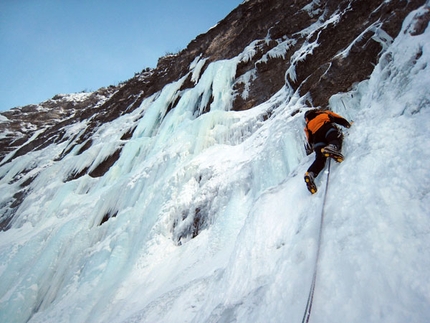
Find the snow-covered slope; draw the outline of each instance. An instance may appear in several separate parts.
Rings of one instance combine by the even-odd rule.
[[[0,322],[300,322],[303,317],[313,274],[322,213],[322,237],[311,322],[426,322],[430,320],[430,172],[429,161],[430,105],[430,29],[417,36],[413,31],[421,15],[428,13],[428,7],[410,13],[399,35],[384,51],[370,79],[359,83],[350,92],[333,95],[330,100],[331,108],[355,123],[345,132],[344,153],[347,159],[341,164],[332,164],[325,206],[323,202],[327,173],[321,174],[317,181],[320,191],[312,197],[304,185],[303,174],[314,157],[305,155],[303,128],[304,99],[287,85],[267,101],[248,111],[230,111],[233,98],[233,80],[237,65],[251,53],[245,52],[229,60],[212,62],[201,73],[202,62],[196,61],[189,67],[197,86],[183,90],[185,77],[164,87],[161,91],[144,100],[139,108],[99,127],[89,148],[83,142],[72,147],[67,141],[25,154],[0,167],[0,202],[3,208],[13,193],[26,196],[14,214],[9,230],[0,233]],[[118,150],[122,146],[120,157],[103,176],[93,177],[81,170],[90,172]],[[73,138],[86,128],[87,120],[68,125],[65,137]],[[124,141],[122,136],[135,127],[132,138]],[[168,107],[179,98],[174,110]],[[211,111],[203,111],[210,102]]]

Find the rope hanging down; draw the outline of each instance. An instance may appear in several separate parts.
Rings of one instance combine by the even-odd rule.
[[[317,250],[314,269],[313,277],[310,289],[306,307],[302,323],[308,323],[309,321],[312,308],[313,299],[317,274],[317,270],[319,259],[321,241],[324,216],[324,212],[327,194],[330,174],[330,157],[328,163],[328,170],[324,196],[322,205],[320,226],[318,235],[318,239]]]

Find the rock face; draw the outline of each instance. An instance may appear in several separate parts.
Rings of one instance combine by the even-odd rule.
[[[186,76],[181,89],[193,88],[196,84],[189,66],[198,59],[205,62],[201,68],[202,74],[211,62],[226,60],[248,52],[246,59],[242,58],[237,66],[234,82],[235,97],[231,108],[238,111],[251,109],[270,98],[283,87],[288,87],[292,93],[297,95],[310,105],[325,107],[332,95],[350,89],[352,85],[367,78],[371,73],[381,51],[398,34],[404,19],[408,13],[424,4],[426,0],[395,0],[389,1],[361,0],[315,1],[305,0],[250,0],[241,4],[217,25],[206,33],[198,36],[182,52],[160,58],[157,67],[151,70],[145,70],[120,85],[103,88],[95,92],[70,95],[58,95],[43,103],[13,109],[1,114],[0,125],[0,165],[4,165],[33,150],[39,150],[51,144],[67,141],[72,143],[56,158],[61,159],[77,145],[85,143],[80,149],[79,154],[92,146],[91,137],[100,125],[132,112],[139,107],[143,100],[157,93],[167,85]],[[88,174],[93,177],[100,177],[113,165],[120,155],[122,147],[118,147],[117,151],[92,170],[86,169],[70,175],[69,180]],[[64,129],[68,126],[86,120],[86,128],[70,138]],[[25,196],[25,186],[31,183],[31,179],[22,184],[23,189],[14,195],[9,204],[12,208],[17,207]],[[418,35],[428,26],[429,15],[422,17],[415,31]],[[0,219],[0,228],[6,228],[13,211]],[[122,140],[130,139],[134,129],[132,125],[123,135]],[[178,97],[168,108],[166,113],[175,107]],[[202,114],[210,109],[210,100]]]

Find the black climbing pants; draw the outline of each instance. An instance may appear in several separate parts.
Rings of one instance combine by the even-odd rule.
[[[337,146],[340,152],[342,146],[342,132],[335,126],[329,123],[319,129],[313,136],[314,143],[313,148],[315,152],[315,160],[308,169],[308,172],[314,173],[315,178],[322,171],[325,166],[327,158],[322,154],[321,149],[330,144]]]

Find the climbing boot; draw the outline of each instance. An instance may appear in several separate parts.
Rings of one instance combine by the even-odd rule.
[[[339,149],[334,145],[332,144],[330,144],[320,150],[325,157],[329,158],[329,157],[334,159],[336,162],[340,163],[344,160],[344,156],[340,153]]]
[[[315,194],[317,191],[317,187],[315,184],[315,180],[313,172],[306,172],[304,178],[306,184],[309,191],[313,194]]]

